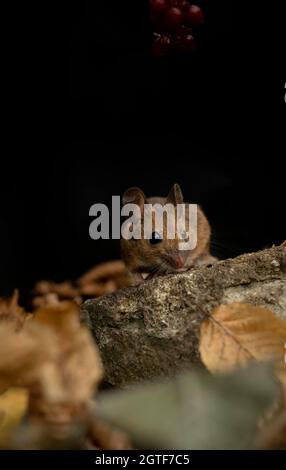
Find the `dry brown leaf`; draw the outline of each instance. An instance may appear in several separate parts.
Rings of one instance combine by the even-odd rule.
[[[32,301],[32,303],[33,307],[37,309],[41,307],[56,306],[63,302],[56,293],[51,293],[35,297]],[[73,302],[80,306],[81,305],[83,301],[82,297],[77,296],[72,299]]]
[[[86,296],[92,296],[97,297],[111,293],[115,292],[118,288],[116,284],[113,280],[111,280],[104,283],[92,283],[84,285],[80,288],[80,291],[81,295]]]
[[[256,446],[258,449],[269,450],[286,450],[286,410],[285,410],[270,423],[262,429],[257,439]]]
[[[27,390],[18,388],[19,389],[10,389],[0,394],[0,447],[3,448],[5,444],[9,439],[10,435],[13,431],[14,428],[18,426],[26,412],[28,403],[28,395]]]
[[[222,305],[214,310],[213,314],[206,320],[202,323],[200,338],[200,352],[202,361],[211,372],[225,372],[246,364],[251,361],[270,361],[274,362],[277,368],[277,375],[286,386],[286,365],[285,360],[286,326],[286,322],[279,318],[269,310],[264,308],[242,303],[234,303],[227,305]]]
[[[41,295],[55,294],[61,298],[70,299],[72,299],[78,295],[78,290],[77,288],[73,286],[71,282],[67,281],[60,283],[56,283],[52,281],[39,281],[36,285],[34,290],[36,294]]]
[[[102,419],[95,417],[89,425],[88,436],[86,440],[85,446],[87,450],[97,449],[104,450],[128,450],[133,449],[128,435],[124,432],[112,426],[108,423]]]
[[[70,302],[64,302],[54,307],[44,307],[35,312],[34,324],[42,325],[55,335],[57,344],[58,356],[57,372],[63,381],[61,392],[65,395],[66,399],[76,403],[84,403],[91,397],[95,386],[100,382],[103,372],[100,356],[89,331],[80,324],[78,305]],[[50,373],[53,371],[50,367]]]
[[[57,306],[40,308],[35,314],[34,319],[26,323],[24,328],[18,333],[13,332],[7,325],[0,325],[0,389],[18,386],[28,388],[30,395],[29,409],[33,416],[51,423],[67,422],[77,416],[85,413],[85,408],[102,378],[103,372],[100,356],[89,331],[80,323],[78,306],[70,302],[63,302]]]
[[[96,266],[90,270],[85,274],[79,278],[77,282],[81,286],[102,280],[103,278],[108,279],[123,275],[126,273],[126,267],[124,263],[120,260],[114,260],[116,261],[111,261],[100,264]]]
[[[130,286],[131,281],[125,266],[123,262],[119,260],[115,260],[97,265],[81,277],[75,282],[66,281],[62,283],[57,283],[50,281],[39,281],[34,288],[34,293],[36,296],[32,301],[33,306],[36,308],[44,306],[53,305],[63,300],[72,300],[80,305],[85,298],[96,297],[112,293],[121,288]]]
[[[125,265],[122,261],[118,260],[110,261],[96,266],[78,279],[77,283],[79,286],[79,291],[82,296],[87,297],[97,297],[114,292],[121,288],[130,286],[131,282],[130,278]]]
[[[20,330],[23,326],[25,321],[29,315],[23,308],[19,306],[18,301],[19,303],[19,292],[16,288],[11,298],[0,298],[0,323],[9,323],[16,331]]]
[[[33,303],[33,307],[36,308],[50,306],[54,306],[60,303],[60,300],[58,294],[54,293],[50,293],[46,294],[43,294],[45,295],[35,297],[32,302]]]

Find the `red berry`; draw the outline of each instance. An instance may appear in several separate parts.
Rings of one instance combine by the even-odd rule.
[[[150,0],[150,11],[152,19],[153,19],[157,17],[163,13],[166,10],[167,6],[166,0]]]
[[[183,21],[183,14],[181,10],[179,8],[175,7],[170,7],[172,8],[169,8],[164,16],[164,27],[169,31],[174,31],[178,29],[181,25]]]
[[[187,4],[188,6],[188,4],[187,0],[167,0],[169,5],[169,6],[174,7],[172,6],[177,7],[181,9],[185,7]]]
[[[182,53],[189,53],[193,52],[196,47],[196,45],[194,37],[190,34],[186,34],[186,35],[179,37],[178,36],[177,45],[177,49]]]
[[[150,18],[153,23],[157,23],[160,22],[163,15],[167,8],[168,8],[166,0],[150,0]]]
[[[159,57],[166,56],[170,51],[172,47],[172,43],[170,37],[166,35],[158,35],[154,40],[152,47],[152,54],[157,57]]]
[[[201,8],[195,5],[190,5],[185,8],[184,12],[184,16],[185,22],[189,25],[193,25],[193,26],[201,24],[204,22],[204,16],[203,12]]]
[[[179,37],[186,36],[188,34],[192,34],[193,32],[192,28],[187,26],[183,24],[183,25],[180,26],[176,32],[176,35]]]

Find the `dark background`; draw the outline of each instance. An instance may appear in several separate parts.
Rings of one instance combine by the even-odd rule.
[[[206,24],[198,35],[198,51],[192,56],[156,60],[150,54],[152,28],[148,19],[148,0],[73,1],[66,4],[23,5],[4,18],[10,26],[6,41],[9,66],[5,70],[10,85],[1,92],[9,99],[4,119],[12,131],[2,156],[0,231],[0,294],[9,294],[14,287],[29,288],[37,279],[48,278],[56,280],[73,279],[96,263],[119,257],[118,241],[92,241],[88,236],[90,206],[97,201],[111,205],[111,196],[120,194],[130,186],[139,186],[149,195],[166,195],[174,181],[180,183],[188,201],[201,203],[213,226],[213,253],[223,258],[281,243],[286,237],[285,210],[285,118],[286,106],[284,102],[285,62],[285,15],[279,2],[215,0],[197,1],[205,10]]]

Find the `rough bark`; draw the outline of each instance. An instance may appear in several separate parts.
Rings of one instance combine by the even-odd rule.
[[[160,376],[170,376],[179,371],[200,363],[198,348],[198,339],[200,325],[206,314],[211,313],[214,307],[220,304],[240,301],[268,307],[279,316],[286,318],[286,248],[281,246],[223,261],[209,267],[202,267],[183,274],[170,275],[147,281],[140,286],[120,290],[116,293],[85,302],[82,308],[82,318],[90,327],[101,352],[106,374],[106,381],[113,385],[124,387],[129,384]]]

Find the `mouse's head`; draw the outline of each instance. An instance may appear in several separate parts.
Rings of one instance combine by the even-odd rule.
[[[131,188],[126,191],[123,196],[123,205],[132,204],[137,206],[136,216],[132,218],[132,223],[126,225],[125,230],[130,230],[131,224],[133,231],[137,224],[141,233],[140,238],[132,238],[128,240],[124,237],[121,242],[122,256],[125,262],[131,271],[151,272],[164,274],[183,270],[187,268],[191,258],[196,256],[196,250],[181,249],[181,242],[186,242],[188,237],[186,229],[189,227],[189,217],[188,204],[184,204],[182,192],[179,184],[174,184],[166,198],[146,198],[145,194],[138,188]],[[185,214],[181,215],[179,209],[183,204],[185,208]],[[198,218],[198,228],[202,213],[199,209]],[[166,210],[161,211],[162,207],[169,208],[168,213],[168,218]]]

